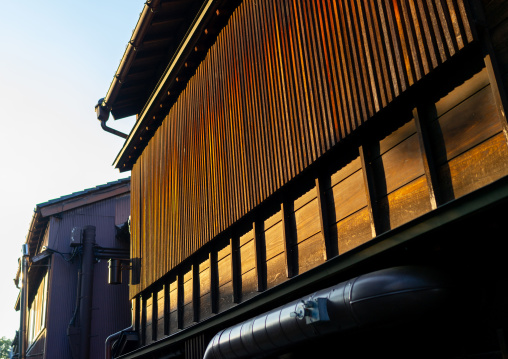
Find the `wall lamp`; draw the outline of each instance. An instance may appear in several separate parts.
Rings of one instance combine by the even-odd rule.
[[[77,253],[77,249],[74,249],[72,253],[67,253],[63,253],[53,249],[46,247],[48,246],[43,246],[41,252],[31,258],[32,263],[35,263],[40,261],[51,256],[54,252],[60,255],[65,261],[69,262],[75,257]],[[65,255],[67,254],[67,255],[71,254],[70,258],[66,258]]]
[[[122,283],[122,270],[130,270],[131,268],[129,262],[121,259],[112,258],[108,260],[108,284],[113,285],[117,285]]]
[[[31,261],[33,262],[31,263],[35,263],[40,261],[51,256],[53,253],[52,251],[44,250],[42,252],[32,257]]]

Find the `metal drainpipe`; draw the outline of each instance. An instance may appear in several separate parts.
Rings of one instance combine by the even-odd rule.
[[[114,341],[118,339],[122,333],[127,331],[131,331],[134,329],[132,324],[131,326],[124,329],[107,337],[106,341],[105,342],[105,359],[110,359],[112,358],[111,353],[112,346]]]
[[[22,278],[22,283],[20,301],[20,314],[19,349],[19,359],[26,359],[27,339],[27,334],[26,336],[27,328],[26,329],[27,321],[27,310],[28,288],[28,278],[27,274],[28,270],[28,262],[29,252],[27,244],[22,244],[22,256],[21,260]]]
[[[111,353],[113,342],[118,339],[123,332],[129,331],[133,331],[134,329],[134,324],[132,324],[132,325],[117,332],[108,336],[105,342],[105,359],[112,359]],[[134,312],[135,311],[131,310],[131,323],[134,323]]]
[[[125,139],[129,138],[128,137],[128,135],[121,132],[112,128],[107,126],[106,123],[107,120],[100,120],[102,129],[106,131],[107,132],[111,133]]]
[[[90,351],[91,322],[93,285],[94,263],[95,227],[93,226],[87,226],[84,228],[83,243],[82,273],[81,284],[80,317],[81,332],[80,333],[80,359],[89,359]]]

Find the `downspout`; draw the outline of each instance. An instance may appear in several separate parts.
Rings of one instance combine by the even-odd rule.
[[[428,268],[414,267],[397,267],[374,272],[354,278],[304,297],[246,321],[223,330],[216,334],[210,342],[205,352],[204,359],[236,359],[263,356],[329,333],[346,331],[353,328],[368,327],[387,324],[410,319],[428,313],[449,296],[447,285],[442,275]]]
[[[20,317],[19,346],[19,359],[26,359],[27,341],[27,315],[28,283],[28,261],[29,253],[28,244],[23,244],[22,247],[21,268],[22,276],[22,283],[20,301]]]
[[[134,331],[134,324],[130,324],[132,325],[115,333],[107,337],[105,343],[105,359],[112,359],[112,352],[111,354],[113,344],[121,335],[122,333],[130,331]],[[134,323],[134,312],[135,311],[131,310],[131,323]]]
[[[128,331],[132,331],[134,330],[134,326],[132,325],[122,330],[107,337],[106,341],[105,342],[105,359],[110,359],[112,358],[111,353],[113,343],[119,338],[121,334]]]
[[[107,132],[111,133],[125,139],[129,138],[128,137],[128,135],[121,132],[112,128],[107,126],[105,120],[100,120],[102,129],[106,131]]]
[[[84,226],[83,245],[82,270],[81,281],[81,296],[79,312],[81,330],[80,335],[80,354],[79,359],[89,359],[90,349],[91,322],[93,285],[94,263],[95,227],[93,226]]]
[[[128,138],[128,135],[107,126],[106,123],[109,117],[110,110],[103,98],[101,98],[95,107],[97,118],[101,123],[101,128],[107,132],[108,132],[123,138],[125,139]]]

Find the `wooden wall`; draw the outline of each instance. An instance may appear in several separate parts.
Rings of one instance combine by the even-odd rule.
[[[136,295],[177,266],[198,249],[225,231],[303,171],[334,146],[342,141],[435,69],[468,46],[474,39],[464,2],[460,0],[419,2],[406,0],[380,1],[335,1],[245,0],[235,11],[178,99],[134,166],[132,172],[132,259],[140,267],[133,277],[130,296]],[[307,198],[282,210],[288,218],[293,212],[298,226],[317,225],[308,217],[323,202],[310,192]],[[338,227],[360,226],[362,231],[353,241],[360,243],[368,238],[369,229],[363,224],[372,211],[368,203],[358,202],[354,220],[344,211],[339,211]],[[321,248],[319,229],[313,227],[308,233],[296,235],[289,249],[302,253],[309,248]],[[399,150],[387,148],[373,156],[373,172],[382,172]],[[397,182],[378,189],[379,200],[393,212],[395,192],[402,183]],[[270,243],[269,271],[275,285],[280,279],[275,269],[281,260],[282,246]],[[414,172],[400,180],[424,190],[422,167],[415,164]],[[337,189],[353,185],[367,174],[357,169],[352,178],[337,176]],[[380,218],[382,230],[406,221],[402,214],[400,219]],[[292,225],[283,217],[268,233],[277,237],[279,228],[286,230]],[[243,282],[253,280],[250,265],[241,268]],[[416,151],[418,142],[415,135],[404,143],[408,150]],[[246,237],[238,243],[246,254],[254,242]],[[302,267],[309,268],[317,264],[309,262]]]
[[[496,59],[495,60],[496,64],[499,68],[500,81],[503,85],[505,92],[508,87],[508,45],[506,41],[508,34],[508,3],[503,0],[482,0],[485,10],[485,14],[484,23],[488,32],[487,36],[492,47],[492,51],[495,55]]]
[[[358,138],[325,160],[319,170],[295,180],[296,185],[282,195],[269,197],[270,205],[255,209],[254,222],[232,226],[231,230],[218,236],[205,251],[192,256],[183,266],[178,266],[154,286],[144,291],[146,318],[140,325],[146,328],[144,345],[172,334],[254,297],[260,292],[275,286],[317,266],[330,258],[346,254],[380,234],[405,224],[428,212],[490,183],[508,174],[508,144],[503,129],[504,121],[496,110],[496,96],[490,81],[487,69],[483,68],[460,85],[445,91],[446,95],[431,101],[432,95],[413,109],[396,112],[398,117],[383,129]],[[155,296],[168,306],[158,306],[157,316],[148,320],[155,307],[149,299]]]

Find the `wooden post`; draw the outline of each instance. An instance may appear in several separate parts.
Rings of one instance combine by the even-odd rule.
[[[371,220],[371,229],[373,238],[377,236],[378,232],[380,232],[379,215],[379,211],[377,203],[377,198],[375,189],[374,184],[374,180],[370,162],[370,157],[367,152],[364,145],[359,147],[360,158],[361,158],[362,169],[365,187],[367,199],[367,205],[369,213]]]
[[[321,232],[323,234],[323,238],[325,246],[325,260],[328,260],[333,257],[338,253],[337,245],[332,243],[330,238],[330,234],[328,217],[326,205],[326,199],[322,184],[323,182],[321,178],[317,177],[315,180],[316,189],[318,205],[319,215],[320,220]]]
[[[253,223],[253,231],[255,251],[256,260],[257,282],[257,289],[260,293],[266,289],[266,281],[267,283],[266,274],[266,268],[265,270],[266,262],[266,249],[264,241],[263,230],[261,222],[262,221],[256,220]]]
[[[154,290],[152,294],[152,321],[151,326],[152,324],[152,340],[155,341],[157,340],[157,332],[158,312],[158,302],[157,304],[158,298],[158,290]]]
[[[435,209],[442,203],[442,199],[438,190],[438,186],[436,185],[438,182],[435,163],[430,144],[428,135],[427,124],[430,119],[430,112],[431,108],[430,105],[421,105],[413,110],[413,117],[414,117],[418,135],[423,164],[430,196],[431,208]]]
[[[147,314],[146,309],[147,303],[147,299],[146,297],[142,297],[141,320],[141,344],[144,345],[146,344],[146,328]]]
[[[178,295],[177,302],[177,328],[179,329],[183,329],[184,325],[183,321],[184,313],[184,295],[183,291],[184,287],[183,278],[184,280],[184,276],[181,272],[177,276],[177,297]]]
[[[292,205],[288,201],[284,200],[281,204],[282,220],[283,229],[284,245],[284,250],[286,266],[286,273],[288,278],[294,277],[295,273],[295,266],[293,256],[293,245],[294,241],[293,234],[290,224],[290,217],[292,213]]]
[[[165,336],[169,335],[170,329],[170,282],[168,279],[164,284],[164,311],[163,309],[164,315],[163,313],[164,319],[164,334]]]
[[[200,286],[199,265],[198,260],[196,257],[195,261],[192,266],[192,278],[193,284],[192,282],[193,291],[192,295],[193,305],[192,303],[193,309],[193,321],[195,322],[199,322],[200,302]]]
[[[141,295],[139,295],[134,298],[134,330],[140,332],[141,320]]]
[[[219,287],[218,264],[218,253],[215,247],[211,249],[210,256],[210,265],[211,297],[212,313],[215,314],[219,312]]]
[[[230,240],[231,248],[232,277],[233,291],[233,303],[240,303],[241,297],[241,272],[240,259],[239,242],[239,237],[234,234]]]

